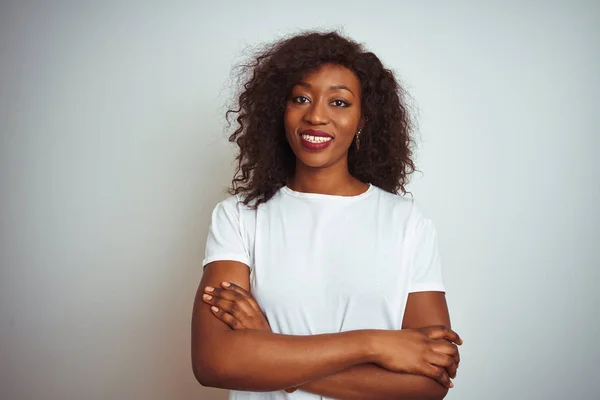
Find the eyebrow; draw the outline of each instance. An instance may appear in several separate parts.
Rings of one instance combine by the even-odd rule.
[[[354,94],[347,86],[343,85],[332,85],[328,88],[331,90],[339,90],[341,89],[346,90],[348,91],[354,95]],[[311,88],[313,86],[312,85],[306,82],[301,81],[296,84],[307,88]]]

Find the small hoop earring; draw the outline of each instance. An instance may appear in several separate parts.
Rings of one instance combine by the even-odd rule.
[[[360,140],[359,136],[362,130],[363,129],[359,129],[356,135],[356,150],[358,151],[360,148]]]

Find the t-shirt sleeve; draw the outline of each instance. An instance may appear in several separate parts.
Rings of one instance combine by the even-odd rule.
[[[437,234],[436,230],[431,220],[423,217],[417,222],[416,229],[416,240],[412,260],[411,281],[409,287],[409,292],[440,291],[445,292],[442,277],[440,256],[438,251]]]
[[[238,202],[236,197],[232,197],[217,204],[213,211],[206,244],[205,255],[202,265],[204,267],[211,262],[225,260],[237,261],[252,267],[249,252],[246,244],[244,238],[243,226],[239,208]]]

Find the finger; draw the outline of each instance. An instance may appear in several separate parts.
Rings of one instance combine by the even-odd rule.
[[[245,298],[256,311],[258,311],[262,312],[259,305],[254,298],[250,292],[243,288],[233,283],[229,282],[223,282],[222,285],[225,289],[231,290],[237,293],[238,293]]]
[[[228,301],[213,295],[204,294],[202,297],[204,302],[210,305],[215,306],[233,316],[240,324],[244,325],[244,321],[249,317],[249,315],[245,308],[241,306],[237,303]]]
[[[462,344],[462,340],[458,334],[454,331],[448,327],[444,325],[439,325],[437,326],[433,326],[424,328],[423,332],[429,337],[434,340],[441,339],[445,339],[449,340],[454,343],[461,345]]]
[[[452,365],[446,368],[446,370],[448,374],[451,379],[455,379],[457,375],[457,372],[458,366],[456,363],[452,363]]]
[[[205,287],[205,293],[214,296],[230,301],[246,301],[246,298],[242,295],[236,292],[221,288]]]
[[[444,354],[438,353],[433,353],[430,356],[430,363],[436,365],[445,369],[450,378],[455,378],[456,376],[457,365],[455,359],[452,357]]]
[[[450,328],[441,324],[440,326],[433,327],[431,339],[445,339],[457,344],[462,344],[462,340],[456,332]]]
[[[436,362],[431,362],[437,365],[444,366],[448,372],[449,375],[453,380],[456,376],[456,371],[458,368],[460,362],[460,358],[457,346],[444,339],[439,340],[440,343],[435,343],[431,350],[442,357],[438,357]],[[451,365],[447,365],[448,361],[451,361]],[[440,362],[445,362],[445,364],[440,364]]]
[[[231,310],[231,305],[232,303],[223,299],[221,299],[213,295],[205,294],[202,297],[203,301],[208,304],[211,305],[221,308],[228,312]]]
[[[250,292],[243,288],[239,286],[234,283],[230,282],[222,282],[222,286],[227,289],[232,290],[233,290],[242,294],[249,297],[251,296]]]
[[[220,320],[227,324],[230,328],[234,330],[238,330],[245,329],[239,321],[230,314],[224,310],[214,306],[211,306],[211,310],[214,316],[215,316]]]
[[[450,379],[449,375],[444,368],[435,365],[429,364],[426,368],[425,375],[439,382],[443,386],[447,388],[451,388],[454,386]]]
[[[451,342],[445,339],[437,339],[439,340],[434,340],[431,347],[433,351],[445,354],[454,358],[459,362],[459,352],[457,346]]]
[[[455,353],[454,352],[453,358],[454,358],[457,365],[457,368],[460,362],[460,354],[457,346],[453,344]]]
[[[454,364],[455,366],[455,362],[453,357],[443,354],[434,352],[430,352],[432,353],[428,356],[428,360],[430,364],[436,365],[440,367],[446,368],[449,367]]]
[[[256,310],[252,306],[250,302],[248,297],[240,293],[230,290],[219,288],[212,288],[214,289],[210,292],[208,294],[228,301],[232,303],[236,303],[238,307],[242,309],[248,315],[252,315]]]

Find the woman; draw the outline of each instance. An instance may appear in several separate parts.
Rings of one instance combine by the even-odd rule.
[[[239,127],[229,138],[239,146],[238,165],[230,197],[215,206],[207,242],[203,276],[195,301],[192,325],[192,358],[194,374],[202,385],[231,389],[231,399],[442,399],[450,388],[459,363],[457,345],[463,342],[450,327],[433,225],[412,201],[396,193],[405,194],[406,181],[413,170],[409,116],[396,80],[375,55],[336,33],[312,33],[295,36],[269,47],[245,67],[248,74],[234,111]]]

